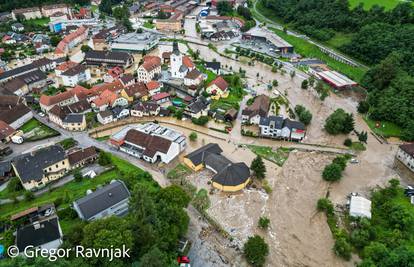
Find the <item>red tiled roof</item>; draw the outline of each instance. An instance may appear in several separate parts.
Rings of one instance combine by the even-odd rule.
[[[67,61],[63,63],[55,68],[57,70],[59,70],[63,72],[77,65],[78,65],[78,63],[70,61]]]
[[[219,76],[211,82],[208,86],[209,87],[214,84],[218,87],[223,91],[227,90],[228,86],[228,83],[220,76]]]
[[[118,97],[119,96],[115,93],[109,90],[105,90],[99,97],[93,100],[96,106],[100,106],[108,104],[108,105],[112,105],[114,102]]]
[[[138,97],[142,97],[148,95],[148,91],[147,88],[144,83],[140,82],[138,83],[136,83],[125,88],[125,90],[126,94],[130,97],[136,96]]]
[[[70,91],[66,91],[64,92],[63,92],[53,96],[50,96],[42,94],[39,101],[42,105],[49,106],[56,104],[68,99],[72,98],[75,95]]]
[[[76,31],[69,34],[63,38],[64,39],[60,41],[56,48],[55,53],[60,54],[64,53],[67,48],[68,44],[80,36],[84,34],[87,30],[88,29],[84,26],[80,26]]]
[[[152,99],[156,101],[166,98],[170,96],[170,94],[166,92],[162,92],[160,93],[159,93],[153,96]]]
[[[157,81],[153,81],[153,80],[149,82],[146,85],[146,86],[148,90],[149,91],[157,89],[162,85]]]
[[[0,139],[3,139],[9,136],[15,132],[15,129],[11,127],[11,126],[4,122],[5,121],[0,120]]]
[[[182,60],[182,62],[187,68],[191,69],[195,67],[195,66],[191,59],[189,58],[191,57],[185,56],[184,56]]]
[[[146,56],[145,55],[143,64],[141,66],[148,72],[149,72],[155,69],[161,65],[161,60],[159,57],[155,56]]]
[[[162,58],[165,59],[170,59],[172,52],[163,52],[162,54]]]

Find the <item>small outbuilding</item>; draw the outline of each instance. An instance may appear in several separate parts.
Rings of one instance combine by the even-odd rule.
[[[371,217],[371,201],[361,196],[351,196],[350,203],[350,216],[357,217],[365,217],[370,219]]]

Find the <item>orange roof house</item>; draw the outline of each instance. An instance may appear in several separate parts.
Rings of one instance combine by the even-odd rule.
[[[219,76],[211,82],[207,87],[206,89],[207,93],[211,94],[213,99],[226,98],[228,95],[228,83],[220,76]]]

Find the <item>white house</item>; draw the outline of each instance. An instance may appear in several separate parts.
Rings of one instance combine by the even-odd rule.
[[[141,82],[147,83],[151,81],[155,76],[156,75],[161,73],[161,60],[159,57],[155,56],[146,56],[142,65],[138,68],[137,72],[138,76],[138,81]]]
[[[414,143],[410,143],[412,144],[406,144],[400,145],[396,154],[396,158],[402,162],[411,172],[414,172]]]
[[[285,119],[280,116],[270,116],[268,117],[261,117],[259,125],[260,131],[260,135],[265,137],[281,139],[295,141],[301,141],[305,137],[306,133],[304,124],[298,121],[293,121],[289,119]]]
[[[113,113],[111,111],[107,110],[106,111],[102,111],[97,114],[97,118],[98,122],[99,122],[104,125],[110,123],[114,121]]]
[[[123,216],[128,212],[130,193],[123,181],[117,180],[113,180],[107,185],[94,191],[88,190],[87,195],[73,202],[73,206],[78,215],[80,219],[87,221],[91,221],[111,216]]]
[[[73,67],[71,68],[61,74],[60,73],[60,77],[64,86],[74,87],[75,86],[79,83],[83,82],[87,82],[91,80],[91,74],[89,68],[82,64],[80,64]]]
[[[189,86],[198,86],[203,80],[203,74],[195,68],[194,69],[187,73],[184,78],[184,85]]]
[[[136,117],[151,116],[156,116],[159,114],[160,110],[160,106],[156,103],[151,101],[149,101],[142,103],[143,102],[139,102],[132,107],[130,111],[131,115],[132,116]]]

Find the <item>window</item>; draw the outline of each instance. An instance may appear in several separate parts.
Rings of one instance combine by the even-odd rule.
[[[56,166],[57,169],[59,167],[57,163]]]

